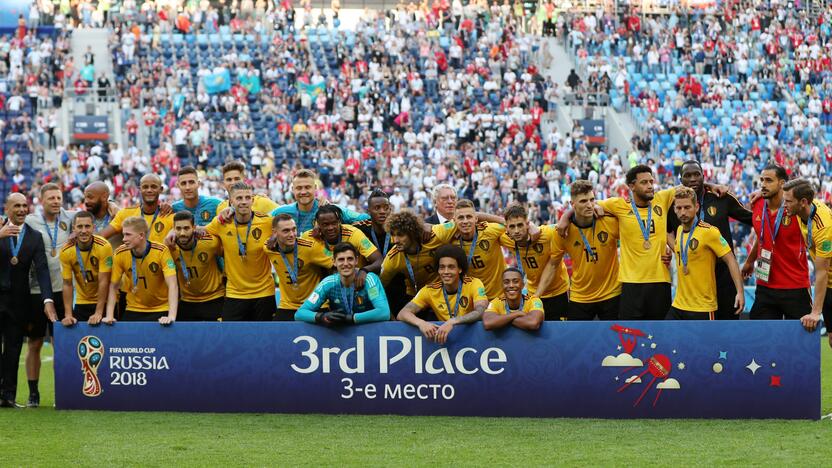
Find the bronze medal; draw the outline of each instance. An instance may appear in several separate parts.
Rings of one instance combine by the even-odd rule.
[[[11,265],[17,265],[19,261],[17,257],[16,256],[12,256],[10,260]]]
[[[684,265],[683,268],[683,272],[686,276],[687,274],[688,276],[689,272],[687,265]]]
[[[643,244],[643,246],[645,250],[649,250],[651,247],[651,243],[649,240],[645,240]]]
[[[51,251],[51,256],[54,257],[57,255],[57,252],[55,248],[54,247]]]
[[[138,290],[138,288],[137,286],[133,286],[131,289],[131,293],[133,294],[137,294]]]

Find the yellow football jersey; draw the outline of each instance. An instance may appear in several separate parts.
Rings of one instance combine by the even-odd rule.
[[[485,293],[485,289],[482,282],[478,279],[470,276],[463,277],[462,291],[459,297],[459,305],[457,308],[457,293],[451,294],[447,294],[448,300],[446,304],[441,281],[434,282],[422,287],[416,295],[411,301],[422,309],[429,308],[433,310],[437,318],[441,321],[446,321],[450,319],[452,314],[456,311],[456,316],[461,316],[473,311],[475,303],[488,300]]]
[[[185,250],[177,245],[171,252],[175,262],[176,266],[180,296],[182,300],[195,303],[205,302],[217,299],[225,296],[225,288],[222,275],[217,262],[217,258],[221,252],[219,239],[211,234],[205,233],[201,235],[196,234],[196,243],[193,249]],[[185,277],[187,271],[187,281]]]
[[[313,240],[300,238],[297,242],[297,280],[294,284],[287,268],[286,262],[294,271],[295,265],[295,255],[294,250],[284,254],[285,260],[279,252],[266,249],[266,253],[279,278],[280,300],[279,308],[297,310],[312,293],[323,278],[328,275],[333,263],[332,258],[324,253]]]
[[[542,289],[538,290],[541,275],[550,258],[556,253],[553,247],[553,243],[558,236],[555,226],[550,225],[540,227],[541,232],[537,241],[521,247],[505,233],[500,238],[500,244],[509,250],[526,276],[526,286],[528,293],[543,298],[548,298],[557,296],[567,292],[569,287],[568,280],[568,271],[561,261],[559,270],[555,275],[553,281],[548,285],[543,285]]]
[[[111,272],[113,265],[113,249],[107,240],[98,236],[93,236],[93,241],[89,250],[76,249],[76,243],[72,241],[65,244],[60,253],[60,259],[62,270],[62,277],[65,281],[74,279],[75,304],[97,304],[98,298],[99,274]],[[78,259],[80,253],[80,263]]]
[[[562,238],[556,235],[553,242],[555,254],[568,254],[572,261],[572,272],[570,292],[570,301],[578,303],[593,303],[602,301],[621,295],[621,283],[619,279],[619,266],[617,242],[618,236],[618,220],[612,216],[605,216],[596,220],[594,228],[590,227],[581,229],[573,223],[566,238]],[[587,251],[583,241],[584,236],[591,247],[591,256]]]
[[[124,220],[130,217],[141,216],[147,221],[149,229],[148,238],[151,242],[163,244],[168,233],[173,227],[173,214],[164,215],[147,214],[143,213],[140,206],[121,209],[109,224],[119,233],[121,233]]]
[[[279,206],[279,205],[266,196],[254,194],[251,210],[255,212],[266,213],[270,213]],[[219,215],[224,210],[229,207],[229,200],[224,200],[217,206],[216,215]]]
[[[644,248],[644,240],[640,224],[633,211],[630,201],[622,198],[615,198],[599,201],[606,213],[617,218],[619,222],[619,235],[621,251],[619,278],[622,283],[651,283],[670,282],[670,271],[661,261],[661,256],[665,253],[667,240],[667,216],[675,195],[675,187],[656,193],[650,205],[652,212],[652,219],[648,227],[650,248]],[[638,208],[643,227],[648,221],[648,207]]]
[[[272,218],[268,215],[254,211],[252,218],[251,227],[247,240],[246,236],[248,228],[247,224],[237,225],[232,221],[222,225],[216,217],[204,230],[217,237],[222,244],[224,255],[225,273],[227,278],[226,297],[237,299],[250,299],[271,296],[275,294],[274,280],[271,274],[271,264],[265,252],[265,243],[272,234]],[[246,258],[241,257],[238,239],[246,246]]]
[[[114,252],[112,275],[114,281],[120,279],[127,282],[127,310],[138,312],[163,312],[169,310],[168,297],[168,288],[165,279],[176,275],[176,267],[167,247],[162,244],[150,243],[148,250],[143,258],[136,258],[136,267],[137,275],[135,285],[133,281],[132,269],[133,253],[127,246],[122,246]]]
[[[728,242],[721,236],[719,229],[700,221],[690,238],[688,253],[688,274],[684,273],[681,258],[681,248],[688,240],[688,234],[683,232],[683,226],[679,226],[676,234],[675,253],[677,269],[677,287],[672,306],[683,311],[696,312],[712,312],[717,310],[716,281],[715,267],[717,259],[731,252]]]
[[[375,246],[360,229],[350,225],[342,224],[340,240],[334,244],[329,244],[323,240],[312,237],[312,230],[304,232],[301,238],[313,241],[315,249],[332,258],[332,248],[340,242],[347,242],[357,249],[360,257],[358,265],[360,267],[368,264],[367,260],[369,256],[378,251]]]
[[[443,244],[437,237],[435,233],[440,226],[433,226],[431,235],[427,242],[422,243],[418,252],[413,255],[407,254],[396,245],[392,246],[385,257],[381,269],[380,278],[384,286],[388,287],[393,278],[400,274],[405,277],[406,295],[413,297],[421,287],[438,280],[438,274],[434,266],[434,258],[435,250]],[[413,278],[409,271],[412,270]],[[410,270],[407,268],[410,263]]]
[[[533,311],[537,311],[544,313],[543,305],[541,299],[536,296],[528,294],[523,295],[522,313],[527,314]],[[498,298],[491,301],[486,311],[487,312],[491,312],[500,315],[508,315],[508,309],[506,306],[506,299],[504,294]]]
[[[823,258],[832,258],[832,210],[822,202],[814,200],[815,213],[812,219],[812,241],[809,247],[809,253],[813,259],[819,256]],[[809,244],[807,223],[804,223],[798,215],[801,231],[808,245]],[[832,288],[832,263],[830,263],[828,279],[828,286]]]
[[[476,226],[476,244],[471,257],[472,241],[466,241],[461,238],[454,222],[449,222],[442,225],[433,226],[433,232],[442,243],[459,245],[471,259],[468,272],[469,275],[482,281],[486,289],[486,295],[490,298],[497,298],[502,292],[502,275],[505,269],[505,261],[500,244],[500,238],[505,232],[505,226],[495,223],[479,222]]]

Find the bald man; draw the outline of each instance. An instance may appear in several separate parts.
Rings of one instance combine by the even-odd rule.
[[[29,271],[34,269],[41,292],[43,311],[51,322],[56,321],[57,317],[52,296],[52,287],[43,239],[39,233],[24,222],[29,212],[29,206],[25,196],[19,193],[9,194],[5,206],[5,211],[8,217],[0,229],[0,337],[2,341],[2,354],[0,358],[0,407],[18,407],[15,401],[17,390],[18,367],[26,325],[29,321]]]
[[[156,174],[147,174],[141,178],[140,183],[141,201],[140,205],[119,210],[108,226],[99,232],[100,236],[108,239],[117,233],[121,234],[123,221],[129,217],[140,216],[145,219],[149,227],[149,241],[163,244],[166,236],[173,227],[173,217],[170,205],[160,203],[160,198],[163,188],[161,179]]]
[[[108,226],[112,217],[109,208],[110,188],[103,182],[98,181],[90,184],[84,189],[84,199],[85,209],[94,215],[94,227],[95,233],[99,233]]]

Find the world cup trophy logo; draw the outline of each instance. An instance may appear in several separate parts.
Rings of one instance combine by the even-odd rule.
[[[97,370],[102,361],[104,354],[104,348],[100,339],[94,336],[86,336],[78,342],[78,355],[82,365],[82,371],[84,375],[84,380],[82,392],[86,397],[96,397],[100,395],[102,391],[101,383],[97,375]]]

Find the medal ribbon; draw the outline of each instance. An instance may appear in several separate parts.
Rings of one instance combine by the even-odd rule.
[[[293,267],[291,267],[282,249],[278,245],[278,249],[291,280],[292,284],[297,284],[298,272],[298,244],[295,240],[293,252],[294,258]]]
[[[451,315],[451,309],[447,293],[444,285],[442,286],[442,290],[445,302],[448,309],[448,313],[450,314],[449,319],[455,318],[457,316],[460,303],[460,300],[463,287],[463,283],[460,277],[458,288],[456,295],[456,302],[455,307]]]
[[[46,218],[44,214],[42,217],[44,222],[45,227],[51,243],[51,247],[53,252],[56,250],[58,237],[59,221],[60,216],[56,216],[55,222],[54,229],[50,230],[50,227]]]
[[[387,253],[389,249],[389,243],[391,237],[389,233],[385,233],[385,239],[382,252],[382,257],[386,257]],[[377,247],[381,248],[381,246],[376,235],[375,231],[371,226],[370,230],[372,239],[374,243]]]
[[[245,238],[245,242],[242,241],[239,235],[238,225],[237,220],[235,215],[234,219],[235,229],[235,233],[237,238],[238,246],[238,251],[241,256],[245,258],[247,251],[247,243],[248,241],[253,219],[253,214],[247,224],[247,229]]]
[[[775,224],[773,233],[771,233],[771,227],[768,212],[769,214],[768,202],[763,209],[761,230],[760,235],[759,248],[763,249],[763,241],[765,233],[768,230],[772,236],[772,246],[771,250],[773,251],[777,235],[779,232],[784,211],[785,201],[783,200],[775,218]]]
[[[137,263],[136,261],[137,257],[131,251],[132,263],[132,277],[133,289],[135,290],[138,288],[137,283],[138,285]],[[142,264],[146,257],[150,252],[151,248],[150,241],[147,240],[145,252],[140,258]]]
[[[695,231],[697,225],[699,221],[698,217],[695,217],[693,224],[690,230],[684,243],[682,241],[685,236],[683,231],[679,239],[680,243],[680,255],[682,264],[686,268],[688,263],[689,249],[691,239]]]
[[[478,236],[478,232],[475,227],[475,231],[473,239],[471,243],[467,257],[468,263],[470,265],[476,247]],[[464,249],[463,244],[463,240],[460,235],[459,242],[460,247]]]
[[[591,245],[589,241],[585,236],[582,228],[576,224],[576,226],[581,237],[587,256],[589,262],[593,257],[593,253]],[[597,219],[593,218],[591,226],[592,231],[591,238],[595,239],[595,228],[596,220]]]
[[[18,236],[13,236],[9,237],[11,249],[12,257],[15,258],[17,257],[21,247],[23,238],[26,231],[26,226],[25,222],[21,227],[20,232]]]
[[[631,191],[630,196],[630,201],[632,209],[635,215],[640,227],[644,241],[649,241],[650,234],[649,229],[652,222],[652,204],[648,202],[647,210],[648,208],[648,215],[646,224],[643,222],[639,212],[638,208],[635,203],[634,195]]]

